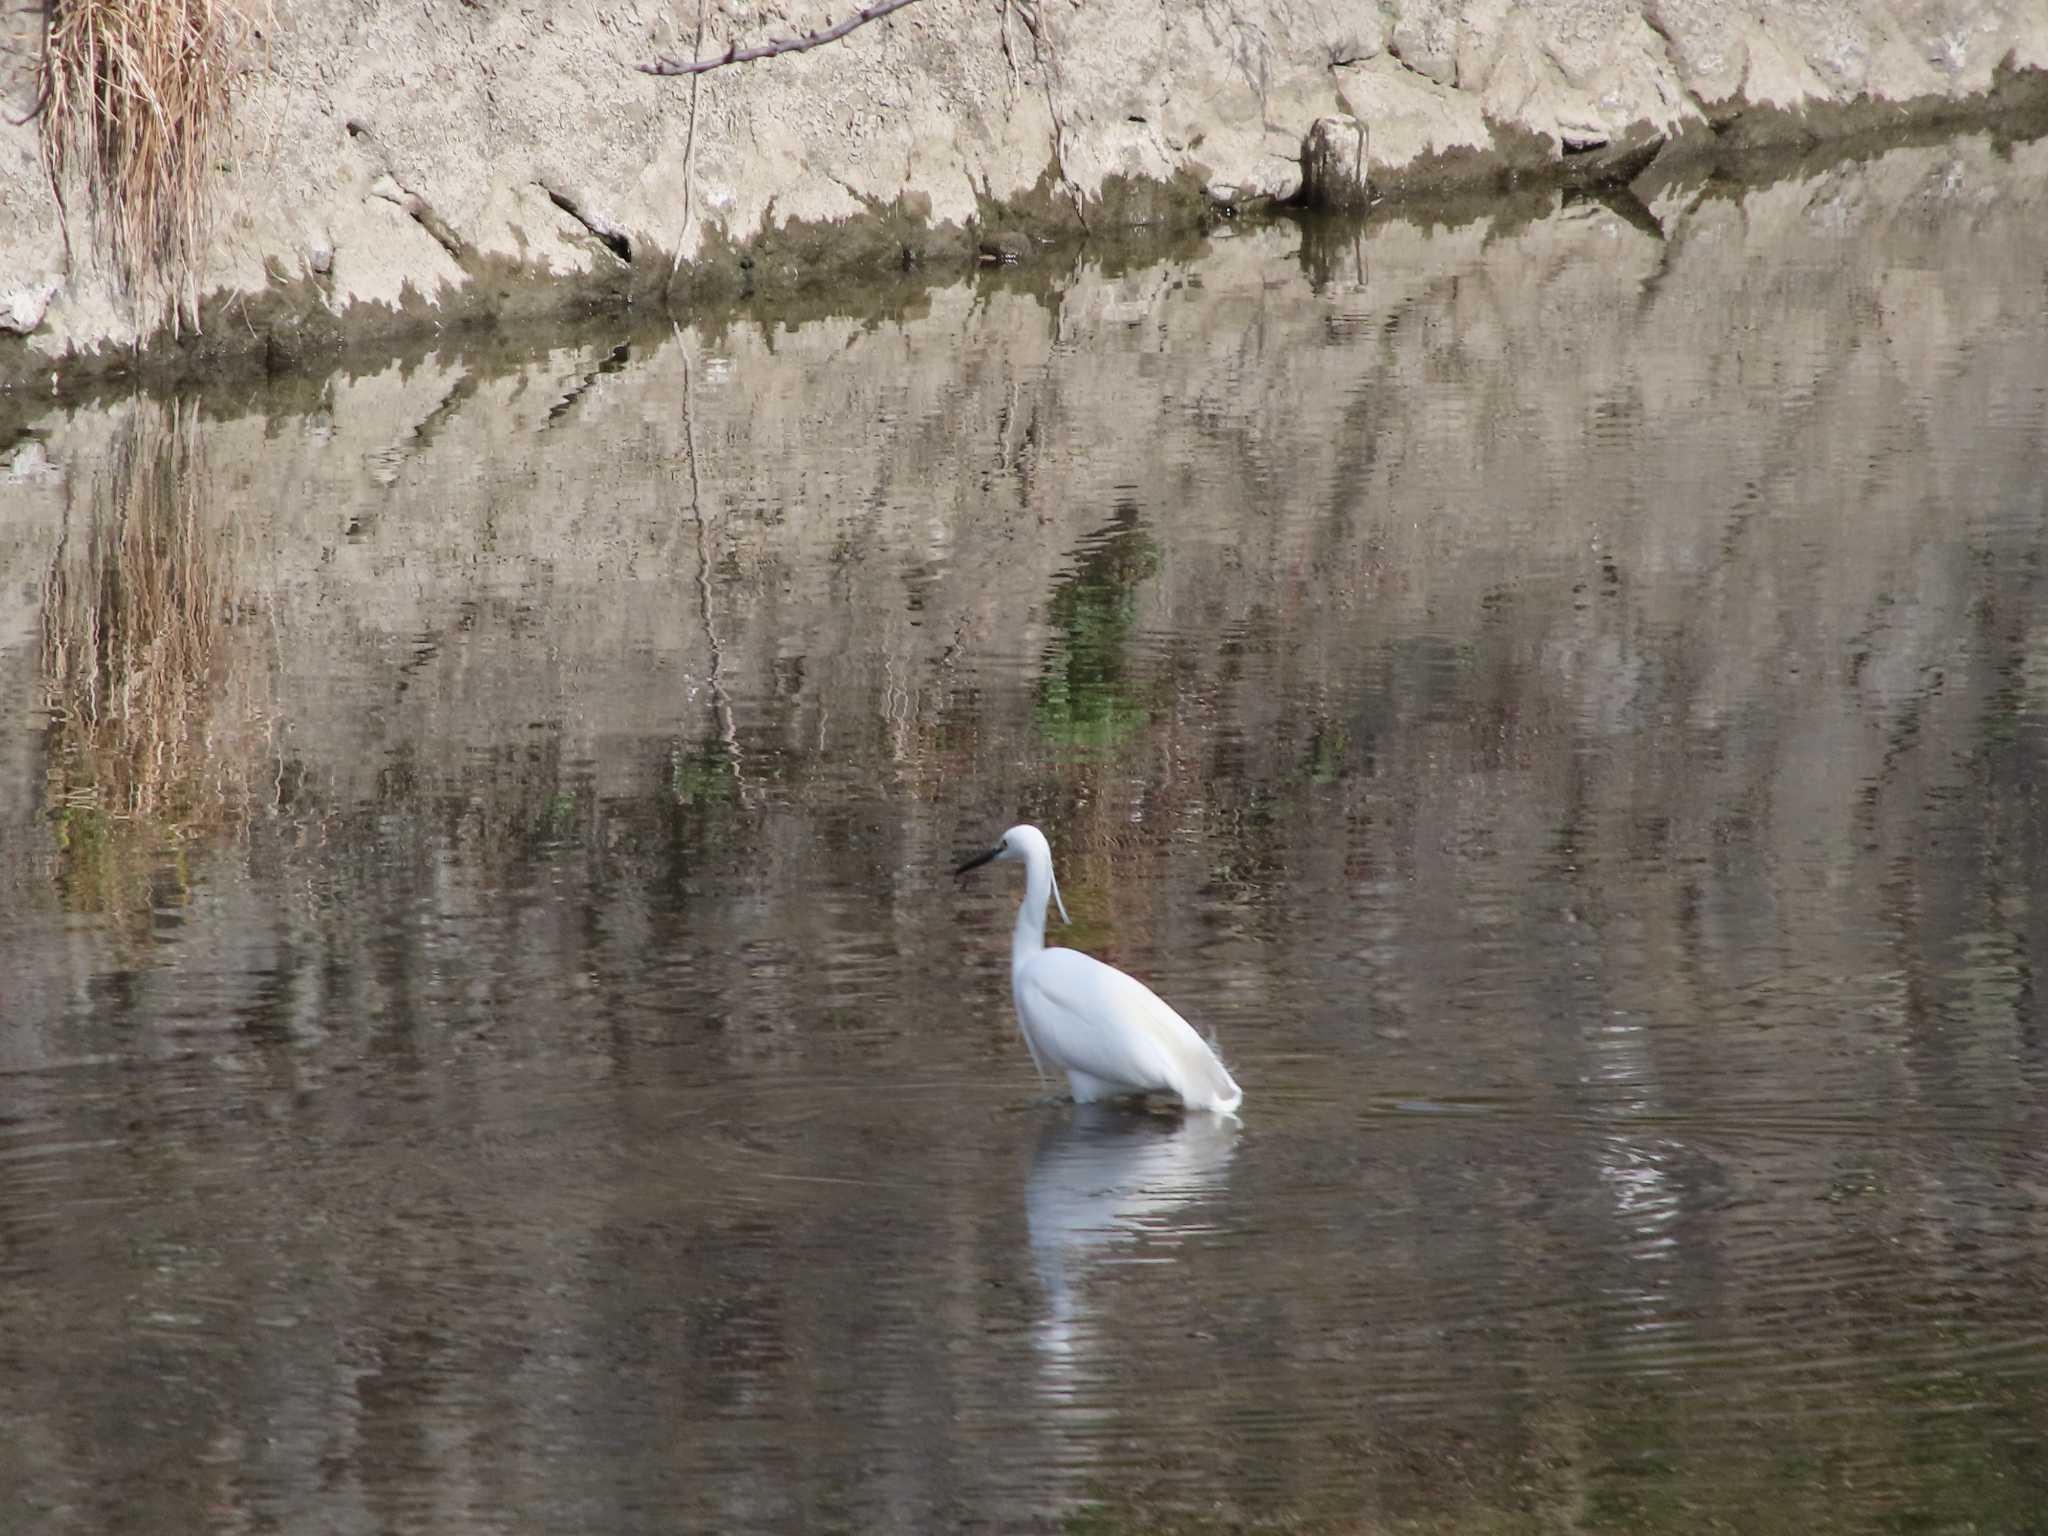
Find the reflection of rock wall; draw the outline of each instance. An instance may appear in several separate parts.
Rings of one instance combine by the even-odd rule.
[[[455,354],[328,384],[315,404],[209,422],[206,459],[244,551],[236,586],[272,623],[281,796],[326,818],[387,804],[443,805],[450,835],[495,860],[596,833],[592,805],[654,796],[738,814],[870,778],[911,805],[971,772],[987,797],[972,819],[1030,804],[1047,770],[1041,652],[1082,643],[1060,629],[1077,547],[1121,516],[1157,545],[1118,604],[1116,667],[1072,672],[1128,691],[1109,751],[1148,763],[1140,796],[1095,794],[1104,852],[1130,843],[1133,811],[1172,821],[1252,783],[1343,779],[1357,831],[1332,837],[1321,800],[1282,800],[1297,833],[1246,828],[1241,879],[1298,856],[1334,881],[1365,868],[1416,882],[1405,911],[1424,922],[1466,898],[1424,852],[1435,839],[1484,835],[1539,858],[1562,800],[1633,848],[1632,785],[1658,785],[1668,804],[1645,859],[1723,862],[1730,835],[1826,838],[1829,879],[1866,880],[1856,850],[1875,818],[1911,818],[1962,771],[1942,747],[2030,688],[1956,667],[1995,638],[2016,677],[2039,671],[1991,508],[2034,473],[2031,247],[2043,152],[1964,143],[1827,168],[1742,195],[1669,193],[1661,240],[1594,203],[1505,229],[1380,226],[1343,253],[1312,252],[1321,287],[1272,283],[1290,235],[1224,241],[1197,263],[1080,278],[1052,307],[1002,283],[941,289],[903,322],[656,336],[498,372]],[[101,451],[107,415],[49,419],[15,455],[7,592],[34,591],[50,566],[69,487]],[[911,816],[894,867],[941,862],[953,830]],[[1361,815],[1365,761],[1411,781],[1414,802]],[[10,775],[13,837],[38,839],[37,775]],[[1730,886],[1728,922],[1768,901],[1797,914],[1799,893]],[[1155,915],[1120,911],[1123,941],[1142,950]],[[1580,737],[1607,742],[1590,767],[1567,749]]]
[[[1081,540],[1128,505],[1169,548],[1140,586],[1140,628],[1180,655],[1200,634],[1322,638],[1280,650],[1272,664],[1326,673],[1334,707],[1357,661],[1355,625],[1442,633],[1448,643],[1506,644],[1519,601],[1547,615],[1505,656],[1554,695],[1543,707],[1601,732],[1639,730],[1645,707],[1713,728],[1731,724],[1790,648],[1820,657],[1807,687],[1850,686],[1896,714],[1914,709],[1916,676],[1938,659],[1966,607],[1964,569],[1930,559],[1923,509],[1971,506],[2015,480],[1996,453],[2032,451],[2021,433],[1985,443],[1943,420],[2005,420],[2030,396],[2023,379],[2031,329],[2013,317],[2038,150],[2000,166],[1980,143],[1844,165],[1738,197],[1672,193],[1661,242],[1592,203],[1506,231],[1483,224],[1430,234],[1396,221],[1364,238],[1316,294],[1267,284],[1292,240],[1278,234],[1220,244],[1197,264],[1081,279],[1056,309],[1002,286],[943,289],[901,324],[821,322],[771,337],[751,327],[635,342],[624,360],[555,355],[509,373],[472,368],[458,354],[329,384],[315,408],[213,421],[206,430],[217,495],[235,503],[250,570],[277,613],[280,677],[311,770],[340,802],[362,794],[364,753],[320,751],[311,711],[340,711],[333,728],[413,739],[458,778],[465,756],[500,741],[504,688],[561,722],[564,751],[604,772],[611,739],[669,723],[683,739],[710,728],[713,636],[742,735],[786,767],[827,746],[893,758],[914,774],[964,672],[1044,645],[1055,582]],[[97,414],[47,424],[16,454],[14,577],[34,582]],[[1549,605],[1501,598],[1590,574],[1626,591],[1622,614],[1593,604],[1559,630]],[[1258,717],[1283,694],[1259,679],[1237,706],[1265,751],[1280,722]],[[1618,526],[1591,522],[1594,507],[1641,502]]]
[[[1164,11],[1129,0],[1054,8],[930,0],[825,50],[682,82],[650,80],[630,64],[695,46],[686,8],[413,6],[281,3],[240,81],[238,159],[219,191],[212,279],[226,294],[276,291],[278,302],[215,311],[214,342],[292,353],[342,315],[358,329],[397,311],[425,323],[451,308],[503,313],[534,301],[505,279],[515,270],[587,295],[662,289],[677,251],[730,280],[729,245],[754,243],[751,284],[770,289],[823,266],[895,271],[907,248],[959,259],[975,219],[1070,222],[1078,205],[1096,231],[1188,212],[1202,183],[1230,183],[1242,198],[1292,194],[1302,136],[1316,116],[1347,110],[1369,126],[1369,160],[1380,181],[1491,179],[1504,168],[1559,170],[1565,157],[1646,146],[1693,129],[1739,141],[1799,133],[1801,116],[1864,104],[1892,123],[1899,107],[1987,97],[2004,66],[2037,70],[2048,58],[2048,20],[2038,8],[1948,0],[1845,0],[1747,10],[1695,0],[1550,0],[1513,6],[1437,0],[1375,6],[1280,0]],[[126,339],[135,325],[98,274],[66,271],[54,207],[35,160],[33,129],[0,125],[0,325],[32,330],[36,357]],[[706,51],[824,19],[829,7],[715,7]],[[24,110],[32,77],[15,68],[0,86]],[[34,368],[0,351],[0,375]]]

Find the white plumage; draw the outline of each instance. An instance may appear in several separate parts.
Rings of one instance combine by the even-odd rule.
[[[1063,921],[1068,919],[1054,879],[1049,843],[1036,827],[1021,825],[1010,828],[995,848],[960,865],[959,874],[990,861],[1018,861],[1026,865],[1026,884],[1013,939],[1012,970],[1013,998],[1026,1045],[1042,1075],[1048,1066],[1066,1072],[1076,1101],[1086,1103],[1115,1095],[1163,1092],[1174,1094],[1189,1108],[1230,1114],[1242,1103],[1242,1091],[1206,1041],[1180,1015],[1140,981],[1079,951],[1044,946],[1047,900],[1057,903]]]

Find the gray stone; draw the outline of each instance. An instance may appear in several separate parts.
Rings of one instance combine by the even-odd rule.
[[[62,286],[60,280],[49,278],[40,283],[20,288],[0,299],[0,332],[26,336],[40,328],[51,301]]]
[[[1403,66],[1443,86],[1454,86],[1457,82],[1456,22],[1437,11],[1425,9],[1421,16],[1405,13],[1394,25],[1387,47]]]
[[[1351,116],[1324,116],[1313,122],[1304,140],[1301,153],[1302,176],[1301,201],[1312,207],[1335,210],[1358,209],[1370,202],[1370,184],[1367,166],[1368,135],[1364,123]]]

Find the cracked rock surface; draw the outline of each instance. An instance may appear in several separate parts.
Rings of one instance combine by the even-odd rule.
[[[652,0],[520,8],[439,0],[281,0],[241,76],[230,163],[214,187],[215,234],[204,285],[216,307],[239,296],[288,294],[293,315],[344,328],[360,317],[432,318],[454,304],[494,304],[507,276],[649,294],[774,241],[793,252],[759,270],[783,272],[848,244],[812,235],[886,218],[920,230],[915,255],[953,251],[966,261],[997,222],[1098,229],[1202,212],[1205,187],[1229,186],[1235,208],[1298,193],[1303,139],[1317,119],[1350,116],[1366,126],[1367,172],[1376,188],[1469,181],[1682,137],[1827,132],[1830,109],[1968,103],[2015,73],[2048,69],[2048,4],[2041,0],[1797,0],[1756,8],[1709,0],[1259,0],[1164,7],[1136,1],[925,0],[825,48],[687,79],[655,80],[630,66],[696,45],[686,11]],[[33,361],[133,341],[146,329],[77,237],[69,265],[31,126],[17,126],[0,118],[0,294],[35,290],[62,274],[42,311],[10,310],[25,337],[0,336],[0,377]],[[838,19],[845,5],[739,1],[706,10],[705,54]],[[18,68],[0,82],[12,115],[29,105]],[[900,229],[875,247],[897,262],[912,254]]]

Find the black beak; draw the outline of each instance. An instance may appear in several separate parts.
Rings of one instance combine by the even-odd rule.
[[[962,863],[955,871],[957,877],[993,860],[1003,849],[1003,844],[998,845]]]

